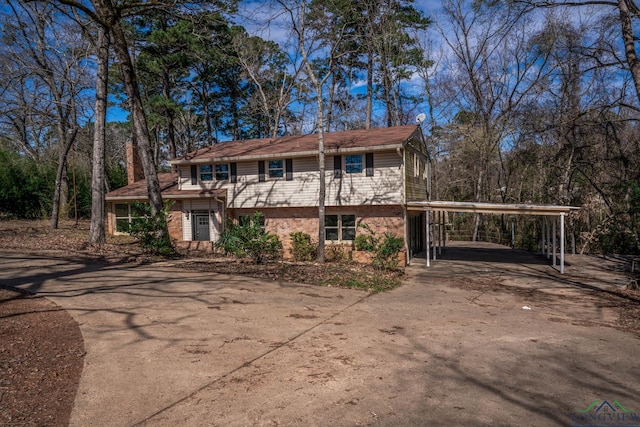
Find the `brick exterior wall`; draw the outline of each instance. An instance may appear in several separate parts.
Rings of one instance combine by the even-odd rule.
[[[183,240],[182,219],[182,200],[175,200],[169,212],[168,218],[168,231],[171,238],[174,242],[176,241],[178,242]]]
[[[131,141],[127,141],[125,146],[126,150],[126,165],[127,171],[128,185],[132,184],[135,182],[145,179],[141,159],[139,155],[138,149],[136,144]]]
[[[183,241],[182,228],[182,201],[176,200],[169,213],[168,220],[168,229],[171,239],[175,241]],[[109,202],[107,205],[106,232],[113,235],[115,231],[115,203],[129,204],[133,202]]]
[[[309,234],[313,240],[317,242],[318,224],[318,208],[264,208],[258,210],[265,215],[265,230],[279,236],[283,244],[285,257],[291,257],[291,243],[290,232],[304,232]],[[366,223],[378,234],[389,232],[404,239],[404,218],[402,206],[366,206],[326,207],[326,214],[355,214],[357,223]],[[230,209],[227,213],[227,217],[236,220],[241,215],[252,215],[257,209]],[[358,228],[357,233],[362,231]]]

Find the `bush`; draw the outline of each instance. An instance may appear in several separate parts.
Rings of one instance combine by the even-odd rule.
[[[370,226],[364,223],[362,223],[359,225],[370,233],[368,234],[363,234],[361,233],[357,235],[354,242],[356,250],[360,251],[371,252],[375,252],[376,248],[378,244],[378,240],[375,236],[375,232],[370,228]]]
[[[249,257],[253,259],[256,263],[261,264],[266,260],[275,258],[280,255],[282,248],[282,244],[277,235],[268,233],[263,230],[261,225],[263,216],[261,212],[257,212],[242,224],[236,224],[228,222],[217,244],[226,254],[230,254],[240,258]]]
[[[340,263],[345,261],[349,259],[349,256],[347,252],[348,248],[338,244],[332,245],[334,244],[325,246],[325,260],[328,262]]]
[[[317,245],[312,242],[309,234],[301,232],[294,232],[290,234],[292,247],[292,253],[295,261],[312,261],[315,259],[317,251]]]
[[[131,222],[127,228],[127,232],[133,236],[139,239],[143,247],[150,252],[156,255],[174,255],[175,251],[167,234],[162,232],[167,228],[168,211],[171,209],[172,202],[165,203],[165,208],[154,216],[151,212],[151,208],[148,203],[134,202],[132,206],[133,217]]]
[[[374,267],[391,270],[398,268],[398,254],[402,249],[404,245],[404,240],[390,233],[386,232],[377,247],[373,262]]]
[[[358,234],[354,242],[356,250],[370,252],[375,254],[372,261],[372,265],[376,268],[392,270],[398,268],[398,263],[397,256],[404,246],[404,240],[386,231],[382,237],[378,237],[373,229],[363,222],[359,225],[366,230],[369,234]]]

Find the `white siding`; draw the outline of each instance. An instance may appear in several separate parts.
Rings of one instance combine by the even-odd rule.
[[[271,180],[267,178],[265,182],[259,182],[258,171],[258,161],[237,162],[237,183],[225,181],[191,185],[190,165],[183,165],[180,169],[180,184],[182,190],[193,190],[205,188],[227,188],[227,208],[294,207],[318,206],[319,179],[317,157],[293,158],[293,178],[290,182],[283,179]],[[333,155],[327,155],[325,161],[325,172],[327,188],[325,206],[385,204],[402,204],[402,158],[394,151],[374,153],[374,177],[367,177],[364,171],[357,175],[343,173],[341,178],[334,178],[333,165]],[[344,168],[344,158],[342,163]]]
[[[210,240],[214,242],[218,241],[222,231],[223,219],[223,209],[225,208],[213,199],[196,199],[192,200],[183,200],[182,226],[183,241],[192,241],[192,225],[193,211],[209,211],[209,226]]]

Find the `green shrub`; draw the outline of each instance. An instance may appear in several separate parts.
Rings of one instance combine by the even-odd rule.
[[[385,231],[384,236],[377,246],[373,262],[373,266],[379,268],[391,270],[398,268],[398,254],[402,249],[404,245],[403,239]]]
[[[325,246],[325,260],[328,262],[340,263],[345,261],[349,259],[347,252],[347,248],[341,245],[337,244],[333,245],[334,244]]]
[[[168,213],[173,202],[165,202],[165,208],[154,216],[151,212],[151,208],[148,203],[134,202],[132,206],[133,217],[131,222],[127,228],[127,232],[133,236],[139,239],[143,247],[150,252],[156,255],[174,255],[175,251],[170,240],[169,236],[162,232],[167,229],[167,223]]]
[[[294,232],[290,234],[292,247],[292,251],[293,257],[295,261],[312,261],[315,259],[317,250],[317,245],[312,242],[311,237],[308,233],[300,232]]]
[[[354,242],[356,250],[360,251],[371,252],[375,252],[376,248],[378,244],[378,239],[375,235],[375,233],[367,223],[362,223],[358,226],[368,231],[368,234],[361,233],[357,235]]]
[[[404,246],[404,240],[386,231],[382,237],[377,236],[374,230],[368,224],[362,223],[359,225],[369,233],[358,234],[354,242],[356,250],[369,252],[373,252],[374,256],[371,264],[376,268],[392,270],[398,268],[398,263],[397,256]]]
[[[282,243],[276,235],[264,231],[261,226],[264,217],[261,212],[257,212],[241,224],[236,224],[228,222],[217,244],[226,254],[230,254],[240,258],[249,257],[259,264],[263,263],[266,259],[272,259],[280,256],[282,248]]]

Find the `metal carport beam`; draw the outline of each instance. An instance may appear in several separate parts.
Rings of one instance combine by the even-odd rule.
[[[407,210],[418,211],[424,211],[426,214],[426,241],[427,245],[426,252],[426,263],[428,268],[430,265],[430,212],[464,212],[482,214],[499,214],[520,215],[545,216],[560,216],[560,273],[564,274],[564,257],[565,215],[580,208],[572,206],[546,205],[510,204],[486,203],[463,202],[441,201],[415,201],[407,203]],[[554,255],[553,264],[555,267],[555,240],[556,238],[554,229]],[[547,231],[547,241],[549,238],[549,231]]]

